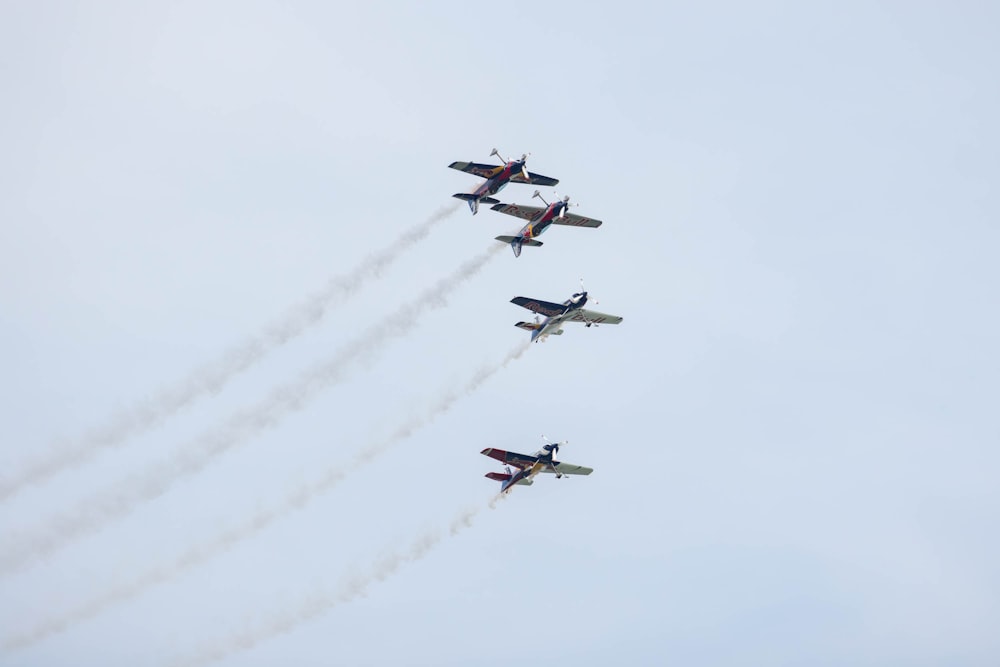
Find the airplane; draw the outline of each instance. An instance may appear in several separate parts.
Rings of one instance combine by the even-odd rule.
[[[546,443],[540,450],[531,455],[515,453],[493,448],[485,448],[481,453],[505,464],[506,473],[491,472],[484,475],[490,479],[501,482],[501,493],[509,493],[514,485],[530,485],[534,483],[533,479],[539,472],[554,473],[558,479],[566,475],[588,475],[594,472],[592,468],[557,461],[553,458],[561,445],[565,445],[568,441],[553,443],[543,436]],[[511,470],[511,466],[518,468],[516,473]]]
[[[459,193],[452,195],[467,202],[473,214],[478,213],[479,203],[496,204],[501,202],[491,196],[496,194],[510,182],[521,183],[527,183],[543,186],[555,186],[559,180],[529,172],[526,167],[526,159],[530,154],[523,154],[520,160],[505,160],[494,147],[490,154],[498,156],[505,164],[500,166],[469,162],[454,161],[449,167],[484,178],[487,180],[471,193]]]
[[[517,236],[496,236],[496,240],[511,244],[515,257],[520,256],[522,245],[537,247],[543,244],[534,238],[539,236],[552,224],[595,228],[601,226],[602,221],[569,213],[569,196],[565,196],[562,200],[557,200],[550,204],[541,196],[537,189],[532,196],[540,199],[546,204],[545,208],[498,203],[490,207],[494,210],[528,220],[527,224],[520,230]]]
[[[622,317],[602,313],[583,308],[589,298],[581,280],[581,291],[573,294],[571,298],[560,304],[518,296],[512,299],[511,302],[535,312],[536,318],[534,323],[521,321],[514,325],[531,332],[531,342],[543,341],[550,335],[559,335],[563,334],[562,323],[567,322],[583,322],[588,327],[601,324],[618,324],[623,321]],[[547,316],[541,322],[538,318],[539,314]]]

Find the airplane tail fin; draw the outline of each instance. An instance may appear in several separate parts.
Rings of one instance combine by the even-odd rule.
[[[474,216],[478,211],[480,200],[474,194],[466,193],[457,193],[452,196],[465,201],[468,203],[470,209]]]
[[[510,244],[514,252],[515,257],[519,256],[523,246],[539,247],[543,245],[542,242],[532,239],[526,239],[522,237],[508,236],[497,236],[495,239],[502,242]]]
[[[466,192],[459,192],[451,196],[469,203],[469,210],[472,211],[472,216],[479,212],[479,204],[499,204],[501,200],[490,197],[484,197],[480,198],[473,194]]]

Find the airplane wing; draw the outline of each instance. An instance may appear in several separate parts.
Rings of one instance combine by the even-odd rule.
[[[539,314],[552,317],[560,315],[565,312],[565,305],[523,297],[519,296],[511,299],[511,302]]]
[[[552,220],[553,224],[583,227],[589,227],[594,228],[602,226],[602,220],[593,219],[571,213],[567,213],[564,217],[557,217]]]
[[[519,468],[525,468],[529,467],[538,461],[537,457],[515,453],[493,448],[487,448],[481,451],[481,454],[491,457],[505,464],[512,465]]]
[[[449,167],[455,169],[468,173],[474,174],[483,178],[490,178],[503,169],[503,166],[491,165],[479,163],[457,161],[450,164]]]
[[[558,179],[556,179],[534,173],[529,171],[528,174],[529,179],[525,179],[522,173],[518,172],[511,177],[510,181],[516,183],[528,183],[540,186],[554,186],[558,184]]]
[[[623,321],[622,317],[602,313],[586,309],[579,309],[571,312],[565,321],[574,322],[590,322],[600,324],[618,324]]]
[[[554,470],[548,467],[541,469],[540,472],[565,474],[566,475],[588,475],[594,472],[592,468],[561,462],[555,462],[552,466]]]
[[[533,219],[536,215],[544,210],[543,208],[499,203],[491,207],[490,209],[527,220]]]

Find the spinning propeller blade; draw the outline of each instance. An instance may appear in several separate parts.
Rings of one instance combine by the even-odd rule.
[[[585,288],[584,284],[584,280],[581,276],[580,281],[581,291],[583,294],[587,294],[586,288]],[[599,304],[599,301],[595,298],[588,298],[589,301],[595,304]]]
[[[559,448],[563,445],[568,444],[568,440],[552,443],[543,433],[542,437],[549,447],[553,455],[558,454]]]

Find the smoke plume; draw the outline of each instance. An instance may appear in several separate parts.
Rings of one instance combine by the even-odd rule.
[[[27,464],[24,469],[7,479],[0,479],[0,502],[15,495],[28,485],[41,483],[62,470],[83,465],[103,449],[120,446],[128,439],[153,427],[204,396],[217,393],[234,377],[251,367],[271,352],[321,322],[330,308],[344,301],[372,280],[377,278],[405,251],[427,236],[434,227],[457,210],[460,205],[443,207],[426,220],[405,232],[390,244],[367,258],[351,272],[331,279],[321,290],[294,306],[256,335],[229,350],[216,360],[196,369],[175,384],[162,389],[152,397],[120,412],[74,441],[54,446],[41,457]]]
[[[338,606],[365,595],[373,584],[384,581],[393,575],[405,564],[421,559],[448,536],[454,536],[472,525],[482,507],[474,507],[462,511],[451,520],[448,534],[438,531],[429,531],[420,535],[405,548],[390,553],[376,562],[370,571],[346,578],[336,590],[316,590],[295,607],[277,612],[267,619],[230,636],[205,645],[195,653],[170,663],[170,667],[196,667],[227,658],[236,653],[249,650],[264,641],[289,632]]]
[[[127,478],[108,490],[77,503],[73,509],[45,520],[40,528],[7,536],[0,555],[0,575],[7,574],[88,534],[95,532],[108,523],[126,515],[139,504],[163,494],[178,480],[201,471],[217,457],[276,424],[291,412],[300,409],[321,391],[341,379],[354,363],[369,361],[386,342],[409,332],[426,312],[444,306],[450,293],[481,270],[504,246],[494,245],[462,264],[459,268],[416,297],[404,303],[392,314],[369,328],[339,351],[334,357],[302,374],[298,379],[277,388],[256,405],[236,413],[221,427],[206,434],[162,460]]]
[[[275,522],[303,508],[316,498],[332,489],[343,479],[438,416],[446,412],[460,399],[473,393],[489,378],[523,355],[530,345],[526,342],[514,348],[498,362],[482,367],[460,387],[446,392],[423,414],[403,424],[388,437],[374,442],[361,449],[350,464],[329,469],[313,480],[289,491],[283,500],[269,508],[262,508],[241,524],[189,549],[169,562],[149,570],[130,580],[123,581],[69,611],[40,621],[31,630],[5,638],[2,649],[9,651],[23,648],[65,630],[70,626],[96,616],[114,605],[137,596],[149,588],[170,580],[225,552],[237,544],[258,534]],[[470,525],[473,515],[467,513],[458,516],[450,528],[453,535],[464,526]]]

